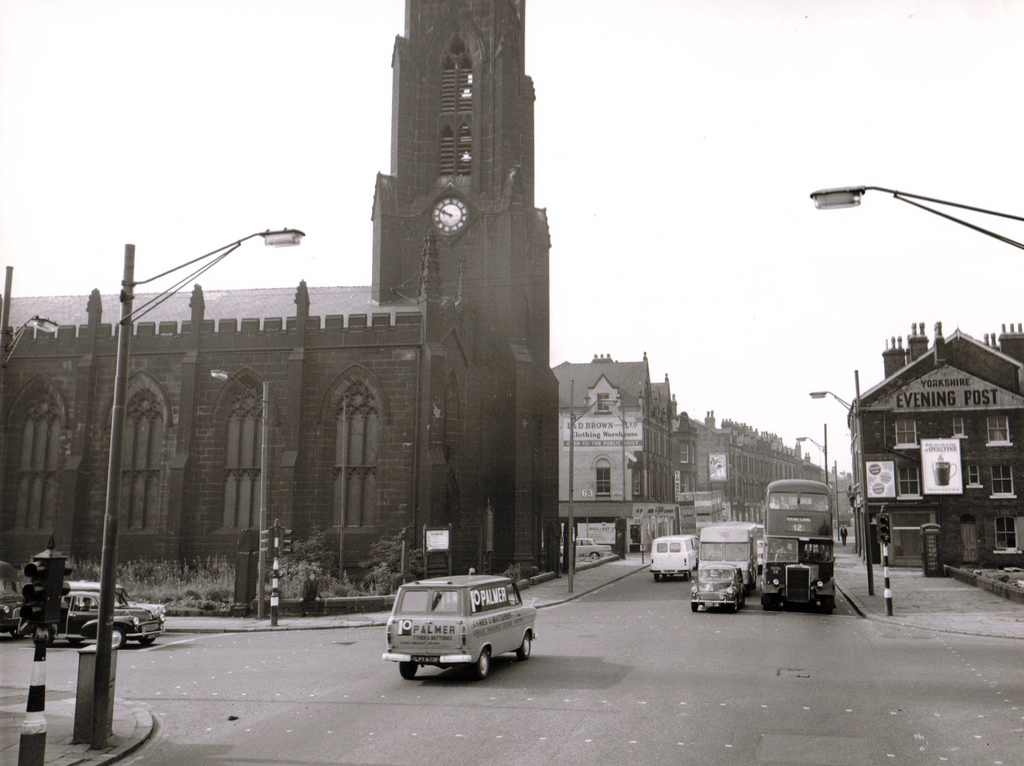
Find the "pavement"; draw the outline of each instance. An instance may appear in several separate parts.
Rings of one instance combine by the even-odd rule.
[[[1024,606],[948,577],[925,577],[920,569],[891,568],[889,575],[893,616],[887,614],[883,567],[874,565],[874,595],[868,595],[866,565],[855,555],[852,540],[844,547],[836,543],[836,586],[863,618],[904,627],[969,635],[1024,639]],[[96,766],[117,761],[141,747],[153,732],[153,716],[142,704],[115,697],[113,731],[104,749],[91,750],[88,743],[73,744],[75,693],[47,690],[45,764],[59,766]],[[218,617],[168,617],[168,634],[308,630],[384,626],[390,612],[279,618],[277,626],[271,626],[269,619]],[[648,567],[649,562],[637,552],[623,559],[609,558],[595,564],[579,564],[570,593],[567,575],[532,584],[523,591],[524,602],[543,609],[577,598]],[[7,673],[0,685],[0,763],[16,765],[27,700],[27,686],[13,686]]]

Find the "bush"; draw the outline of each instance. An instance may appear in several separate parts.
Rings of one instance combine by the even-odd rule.
[[[361,584],[363,590],[369,595],[385,595],[395,593],[406,577],[401,568],[403,535],[399,534],[390,539],[382,539],[371,546],[368,559],[360,564],[365,571]],[[407,558],[407,573],[415,577],[423,575],[423,557],[422,550],[409,548],[406,552]]]

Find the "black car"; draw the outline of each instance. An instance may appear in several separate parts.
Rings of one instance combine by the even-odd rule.
[[[100,584],[96,582],[69,582],[70,592],[61,599],[61,613],[59,622],[48,626],[50,644],[56,639],[65,639],[72,645],[76,645],[87,639],[96,639],[98,627]],[[145,646],[153,643],[165,630],[164,607],[160,605],[131,603],[122,587],[115,588],[115,601],[113,619],[112,644],[115,649],[121,647],[129,640],[134,640]],[[22,624],[21,633],[31,636],[32,628]]]
[[[23,578],[16,568],[7,562],[0,561],[0,632],[6,632],[15,637],[19,636],[20,610],[23,601],[22,585]]]
[[[698,570],[697,580],[691,588],[691,610],[696,613],[700,606],[711,607],[719,607],[735,612],[745,604],[745,591],[743,573],[740,567],[721,563],[702,563]]]

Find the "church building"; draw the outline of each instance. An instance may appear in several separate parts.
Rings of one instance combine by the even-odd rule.
[[[558,385],[549,363],[549,236],[546,212],[534,203],[534,87],[524,68],[525,1],[407,0],[404,32],[394,43],[391,170],[376,177],[372,211],[372,284],[362,287],[294,287],[204,292],[199,285],[162,303],[131,327],[118,558],[185,560],[234,554],[243,535],[259,526],[261,482],[266,482],[268,521],[278,519],[300,539],[315,529],[326,530],[344,568],[357,568],[374,542],[403,533],[418,548],[427,529],[448,530],[452,568],[552,567],[558,544]],[[7,333],[39,314],[59,323],[56,334],[26,328],[0,379],[1,559],[21,561],[43,549],[52,532],[59,549],[78,559],[100,560],[117,344],[118,297],[93,291],[91,296],[15,298],[9,301]],[[268,476],[261,473],[264,387],[268,392]]]

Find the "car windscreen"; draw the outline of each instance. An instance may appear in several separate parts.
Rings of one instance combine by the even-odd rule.
[[[701,570],[699,579],[711,581],[726,580],[731,580],[735,578],[735,570],[728,568],[711,568]]]

